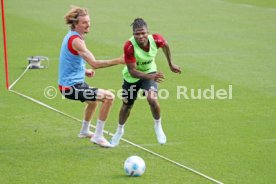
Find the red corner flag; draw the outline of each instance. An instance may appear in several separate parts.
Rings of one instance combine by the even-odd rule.
[[[5,20],[4,5],[4,0],[1,0],[1,9],[2,15],[1,13],[2,19],[2,27],[3,37],[4,53],[4,59],[5,67],[6,83],[6,88],[8,91],[9,87],[9,81],[8,66],[7,48],[6,39],[6,33]]]

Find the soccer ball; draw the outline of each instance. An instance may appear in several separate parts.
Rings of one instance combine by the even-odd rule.
[[[137,156],[131,156],[127,158],[124,164],[124,168],[126,175],[131,176],[140,176],[145,172],[146,166],[144,161],[141,157]]]

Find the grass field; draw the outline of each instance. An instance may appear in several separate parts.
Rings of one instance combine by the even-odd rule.
[[[13,89],[23,94],[38,100],[81,120],[84,104],[62,99],[60,93],[53,99],[47,99],[44,95],[44,89],[48,86],[57,86],[57,75],[60,44],[68,29],[62,18],[72,4],[88,7],[91,13],[92,32],[86,36],[86,44],[98,59],[112,58],[121,55],[123,44],[132,34],[130,24],[135,17],[143,17],[148,23],[151,33],[157,32],[163,35],[170,44],[174,62],[182,67],[183,72],[180,76],[169,72],[164,55],[160,49],[157,59],[158,68],[166,74],[166,80],[158,86],[169,91],[169,98],[160,100],[164,130],[167,135],[168,143],[163,146],[158,145],[154,134],[152,117],[146,101],[141,99],[137,101],[126,126],[124,138],[186,166],[190,167],[224,183],[239,184],[276,184],[276,80],[275,76],[276,66],[276,33],[276,1],[248,0],[173,0],[147,1],[69,0],[48,0],[5,1],[5,6],[9,63],[10,83],[17,79],[27,66],[27,57],[34,55],[42,55],[50,57],[50,68],[41,70],[29,70]],[[138,184],[204,184],[212,182],[187,170],[124,142],[114,149],[104,149],[92,144],[87,140],[81,140],[77,138],[80,122],[62,115],[6,90],[5,85],[4,65],[1,63],[0,93],[0,184],[26,183],[53,184],[71,183],[82,184],[90,183],[109,184],[133,183]],[[177,86],[187,87],[189,93],[193,89],[209,89],[212,85],[217,89],[227,89],[232,84],[232,99],[193,99],[177,98]],[[90,84],[101,88],[119,90],[122,82],[121,72],[123,65],[97,70],[95,78],[86,81]],[[145,174],[141,177],[133,178],[125,176],[123,169],[124,160],[131,155],[139,155],[145,160],[147,167]],[[107,122],[105,129],[113,133],[116,128],[121,101],[117,97]],[[3,45],[1,36],[1,61],[3,61]]]

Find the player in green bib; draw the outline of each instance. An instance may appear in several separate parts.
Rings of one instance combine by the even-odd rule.
[[[140,18],[136,18],[132,24],[133,32],[133,36],[125,43],[124,48],[124,54],[126,66],[124,68],[122,72],[124,81],[122,86],[123,90],[122,94],[123,102],[121,109],[120,109],[118,126],[116,132],[112,138],[110,142],[112,145],[116,146],[119,144],[120,140],[124,133],[124,126],[126,121],[129,116],[130,112],[137,97],[138,92],[140,89],[144,90],[148,102],[151,110],[154,121],[154,127],[157,139],[160,144],[166,144],[166,136],[162,128],[161,121],[160,106],[157,99],[157,83],[161,82],[164,78],[163,73],[158,71],[155,61],[155,57],[157,54],[158,48],[162,48],[165,55],[170,68],[172,72],[177,73],[181,73],[180,67],[172,63],[171,55],[169,46],[165,39],[159,34],[155,34],[149,35],[149,34],[146,22]]]

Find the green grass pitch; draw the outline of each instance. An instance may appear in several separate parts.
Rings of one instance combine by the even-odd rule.
[[[192,1],[184,0],[157,1],[91,0],[46,0],[10,1],[6,0],[5,5],[10,83],[17,79],[27,66],[27,57],[34,55],[42,55],[50,58],[50,65],[48,69],[28,71],[13,89],[38,100],[81,120],[84,104],[62,99],[60,94],[51,100],[44,97],[44,89],[48,86],[57,87],[57,75],[59,51],[61,42],[68,29],[63,20],[63,16],[68,10],[70,5],[84,6],[89,8],[91,15],[91,31],[86,38],[87,45],[98,59],[112,58],[121,55],[124,42],[132,35],[130,24],[137,17],[142,17],[147,21],[151,33],[157,32],[163,35],[170,45],[174,62],[182,67],[183,71],[181,75],[172,74],[169,70],[161,49],[156,59],[159,69],[165,73],[166,79],[158,88],[169,90],[169,98],[160,100],[164,130],[167,135],[167,144],[163,146],[158,145],[154,134],[153,123],[149,108],[145,100],[138,100],[126,125],[124,138],[148,149],[194,169],[227,184],[271,184],[276,182],[276,80],[275,76],[276,66],[276,22],[276,2],[272,0],[196,0]],[[6,90],[5,85],[4,65],[0,64],[0,184],[29,184],[33,183],[44,184],[65,184],[69,183],[84,184],[92,183],[107,184],[124,184],[128,183],[141,184],[204,184],[213,182],[124,142],[114,149],[104,149],[92,144],[87,140],[81,140],[77,138],[80,122],[64,116]],[[97,70],[95,78],[87,79],[87,83],[101,88],[119,90],[122,82],[121,73],[123,65]],[[194,89],[209,89],[213,85],[215,89],[228,89],[232,84],[232,99],[186,99],[182,96],[177,99],[177,86],[187,87],[189,93]],[[144,176],[135,178],[125,176],[123,169],[124,160],[131,155],[139,155],[145,160],[147,168]],[[121,101],[117,97],[104,130],[112,132],[116,129]],[[1,37],[1,61],[3,61],[3,46]]]

